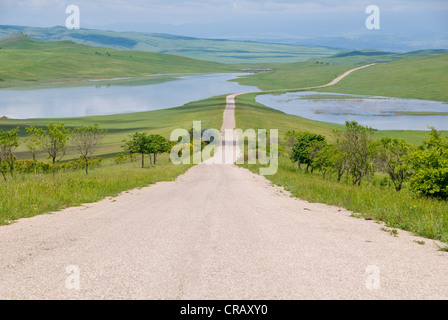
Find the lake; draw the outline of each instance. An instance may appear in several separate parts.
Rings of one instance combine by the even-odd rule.
[[[258,95],[256,101],[267,106],[284,112],[288,114],[295,115],[309,119],[314,120],[345,125],[345,121],[355,121],[364,126],[368,126],[380,130],[421,130],[428,131],[428,126],[432,126],[439,130],[448,130],[448,104],[436,101],[429,101],[413,99],[404,99],[384,97],[351,95],[334,93],[312,92],[292,92],[279,95],[270,94]],[[430,113],[440,113],[445,112],[445,115],[414,115],[421,112]],[[318,98],[318,95],[322,95],[322,99]],[[413,116],[406,113],[414,113]],[[312,99],[307,97],[313,95]]]
[[[158,83],[150,79],[155,77],[148,76],[148,79],[123,82],[126,78],[107,79],[91,81],[91,85],[83,86],[67,86],[67,84],[60,84],[53,87],[25,87],[14,89],[0,89],[0,117],[4,116],[15,119],[40,118],[55,118],[76,117],[149,111],[181,106],[189,102],[200,100],[219,95],[252,91],[259,91],[256,87],[244,86],[237,83],[227,81],[246,74],[236,73],[217,74],[173,76],[171,80]]]

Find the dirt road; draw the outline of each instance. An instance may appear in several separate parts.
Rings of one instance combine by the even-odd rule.
[[[381,225],[375,222],[353,218],[346,210],[321,204],[313,204],[293,198],[279,187],[272,186],[265,178],[233,165],[223,165],[203,163],[192,168],[174,182],[163,182],[96,203],[18,221],[12,225],[0,227],[0,299],[444,299],[448,298],[448,254],[437,250],[437,246],[430,240],[420,239],[400,230],[397,238],[381,230]],[[233,96],[229,96],[222,129],[233,127]],[[414,240],[425,240],[422,246]]]

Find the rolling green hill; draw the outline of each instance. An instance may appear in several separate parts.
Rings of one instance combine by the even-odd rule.
[[[444,101],[448,102],[448,54],[442,54],[433,56],[405,58],[387,63],[378,64],[355,72],[334,86],[322,89],[318,91],[372,95],[377,95],[393,97],[409,98]]]
[[[314,57],[324,57],[333,55],[341,50],[337,49],[317,46],[302,46],[262,43],[246,41],[233,41],[218,39],[203,39],[165,34],[130,32],[117,32],[87,29],[69,30],[63,27],[41,28],[17,26],[0,26],[0,39],[22,32],[37,40],[46,41],[59,41],[68,40],[78,43],[97,47],[154,52],[170,54],[202,60],[232,64],[265,63],[286,63],[304,61]]]
[[[346,65],[336,65],[322,64],[309,61],[304,62],[275,65],[272,71],[262,72],[232,80],[244,85],[257,86],[259,89],[264,90],[291,89],[322,85],[330,82],[339,75],[350,69],[354,68],[354,66],[350,64]]]
[[[87,79],[98,78],[141,77],[152,74],[187,73],[228,72],[239,71],[241,68],[218,63],[198,60],[172,55],[156,53],[115,49],[107,49],[78,44],[71,41],[50,41],[46,42],[35,40],[23,34],[16,34],[0,41],[0,87],[6,87],[20,85],[35,84],[45,82],[77,81]]]
[[[426,50],[397,54],[383,53],[378,51],[371,54],[355,52],[345,52],[329,58],[289,64],[276,65],[273,71],[267,72],[262,72],[233,80],[245,85],[257,86],[262,90],[293,89],[326,84],[346,71],[361,65],[369,64],[373,62],[378,62],[378,64],[355,72],[334,86],[316,90],[321,91],[354,94],[377,95],[395,97],[448,101],[448,53],[440,54],[447,50]]]

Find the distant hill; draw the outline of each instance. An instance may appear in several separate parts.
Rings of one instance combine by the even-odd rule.
[[[106,79],[124,77],[142,77],[154,74],[185,73],[232,72],[240,71],[241,68],[229,65],[166,54],[95,47],[80,44],[70,41],[41,41],[33,39],[27,35],[18,33],[10,36],[0,41],[0,87],[5,87],[58,81],[59,82],[75,81],[89,79]]]
[[[373,63],[380,63],[389,62],[405,58],[424,57],[434,56],[448,53],[448,50],[443,49],[431,50],[420,50],[401,53],[378,51],[380,50],[365,49],[367,50],[353,51],[343,51],[336,54],[328,57],[315,59],[311,59],[311,61],[327,63],[334,65],[346,65],[350,64],[355,65],[359,65]]]
[[[353,34],[349,36],[322,36],[304,39],[293,39],[289,38],[279,39],[256,39],[256,41],[299,45],[322,46],[341,48],[345,50],[360,50],[370,48],[383,51],[392,52],[406,52],[418,50],[435,49],[448,49],[448,39],[444,33],[445,30],[440,30],[438,34],[427,35],[423,30],[417,34],[408,33],[399,35],[395,33],[389,33],[385,28],[376,32],[367,29],[363,30],[359,30],[357,35]]]
[[[64,27],[41,28],[20,26],[0,26],[0,39],[19,33],[24,33],[37,40],[46,41],[56,41],[69,40],[81,44],[93,46],[127,50],[143,51],[172,54],[201,60],[232,64],[263,63],[287,63],[303,61],[313,57],[327,57],[338,53],[341,49],[318,46],[301,46],[281,44],[274,44],[246,41],[235,41],[216,39],[204,39],[156,33],[121,32],[87,29],[69,30]]]

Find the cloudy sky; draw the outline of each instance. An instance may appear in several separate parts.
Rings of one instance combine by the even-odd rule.
[[[0,24],[45,27],[64,25],[66,17],[65,8],[72,3],[80,7],[80,20],[81,28],[90,28],[123,31],[156,32],[198,37],[261,40],[297,40],[315,37],[369,37],[373,35],[401,39],[428,47],[448,47],[448,0],[442,0],[307,0],[125,0],[0,0]],[[365,11],[368,5],[377,5],[380,10],[380,30],[367,30],[365,23],[368,16]]]

